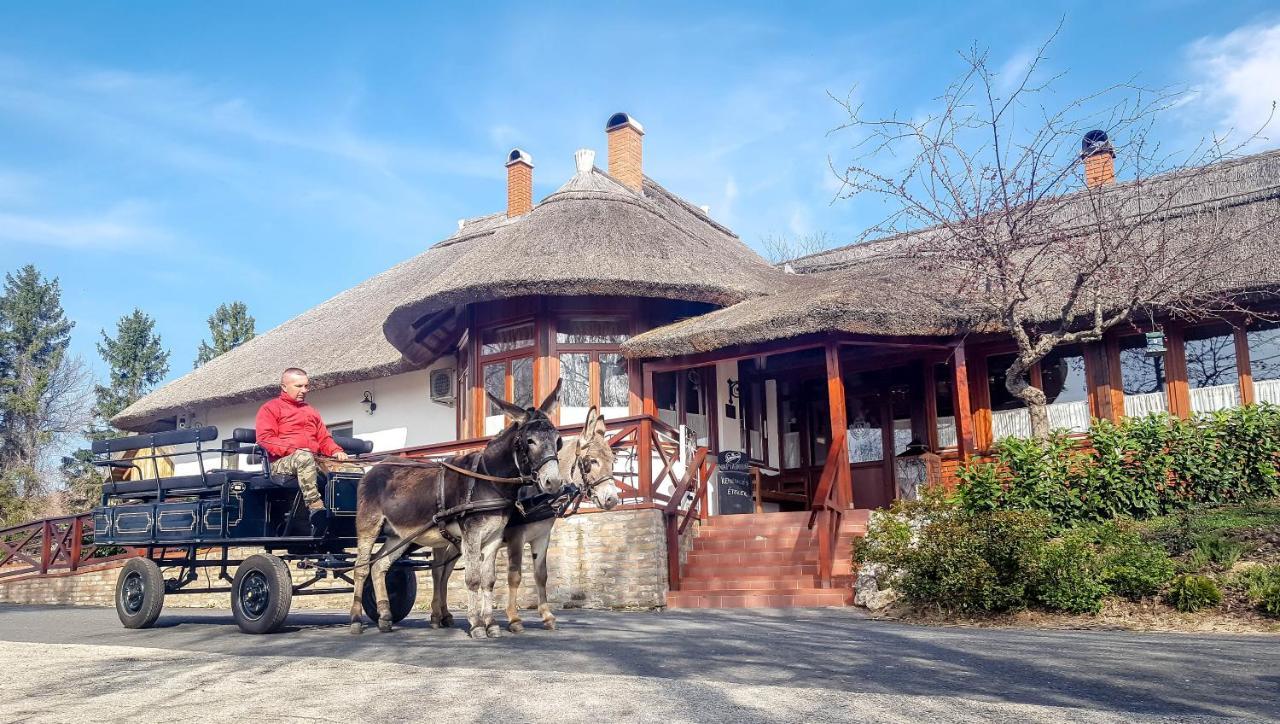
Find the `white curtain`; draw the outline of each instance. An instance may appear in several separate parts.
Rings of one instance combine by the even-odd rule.
[[[1089,429],[1091,420],[1089,405],[1087,399],[1078,401],[1053,404],[1049,405],[1048,412],[1051,427],[1055,429],[1064,428],[1074,432],[1084,432]]]
[[[1031,431],[1029,413],[1026,408],[1016,408],[1018,409],[996,411],[992,411],[992,423],[993,439],[998,440],[1008,437],[1029,437]]]
[[[1233,408],[1240,405],[1239,384],[1230,384],[1209,386],[1190,390],[1191,407],[1193,412],[1208,412]]]
[[[1125,415],[1129,417],[1141,417],[1156,412],[1162,412],[1167,410],[1167,397],[1164,391],[1132,395],[1126,395],[1124,401]]]
[[[878,461],[883,459],[883,440],[881,428],[855,424],[856,425],[848,427],[846,439],[849,461],[853,463]]]
[[[1254,381],[1255,402],[1265,402],[1275,404],[1280,404],[1280,379],[1272,380]]]
[[[939,447],[943,449],[958,446],[955,422],[954,416],[937,417],[937,434]]]

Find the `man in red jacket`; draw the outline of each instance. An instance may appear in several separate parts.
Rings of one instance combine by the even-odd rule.
[[[289,368],[282,373],[281,392],[276,398],[262,405],[256,416],[256,441],[269,454],[271,474],[283,476],[296,476],[305,503],[310,511],[311,532],[314,537],[322,537],[328,529],[329,513],[325,507],[317,485],[318,470],[315,456],[320,455],[345,460],[349,457],[333,439],[318,412],[304,401],[310,386],[306,372],[298,368]]]

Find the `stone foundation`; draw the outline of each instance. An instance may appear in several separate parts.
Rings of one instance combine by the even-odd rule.
[[[548,555],[548,597],[554,608],[648,608],[664,606],[667,591],[665,535],[661,513],[653,509],[581,514],[556,522]],[[11,581],[0,580],[0,603],[113,606],[114,590],[122,560],[77,573],[33,577]],[[230,608],[230,593],[169,595],[164,607]],[[294,596],[293,609],[347,609],[352,601],[349,594]],[[451,576],[448,599],[455,616],[466,609],[467,595],[462,571]],[[537,605],[531,557],[526,551],[520,601],[521,608]],[[495,605],[505,609],[507,596],[505,548],[499,553]],[[430,571],[420,571],[416,609],[429,610],[432,592]],[[206,575],[219,587],[230,584],[216,582],[217,568],[200,569],[201,581],[192,587],[203,585]],[[308,580],[311,573],[292,568],[295,582]],[[235,552],[242,558],[257,552],[251,548]]]

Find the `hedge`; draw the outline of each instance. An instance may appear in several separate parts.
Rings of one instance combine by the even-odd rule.
[[[1205,414],[1186,421],[1166,414],[1124,419],[1118,423],[1097,419],[1083,441],[1056,430],[1048,440],[1007,438],[996,444],[990,461],[972,459],[958,471],[960,504],[966,511],[1027,510],[1047,513],[1056,529],[1126,517],[1142,519],[1173,512],[1199,504],[1227,504],[1280,496],[1280,407],[1268,403]]]

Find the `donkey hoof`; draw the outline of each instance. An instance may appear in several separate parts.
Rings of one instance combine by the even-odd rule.
[[[556,621],[553,617],[553,619],[544,620],[544,629],[553,631],[558,630],[558,626]]]
[[[522,622],[518,620],[509,622],[508,626],[508,630],[512,633],[518,634],[524,632],[525,628]]]
[[[379,631],[384,633],[389,632],[393,630],[393,622],[389,619],[384,619],[380,618],[378,621],[378,627]]]
[[[349,627],[349,633],[353,635],[358,635],[362,634],[363,630],[363,622],[352,622]]]
[[[480,640],[487,638],[486,628],[479,626],[473,626],[470,631],[470,638]]]
[[[441,627],[452,627],[454,622],[454,617],[448,613],[441,617],[440,622]]]
[[[502,636],[502,627],[497,623],[488,625],[485,629],[486,634],[488,638],[498,638]]]
[[[436,629],[440,629],[446,627],[440,618],[432,616],[430,622],[431,628]]]

